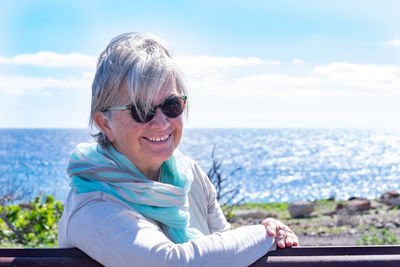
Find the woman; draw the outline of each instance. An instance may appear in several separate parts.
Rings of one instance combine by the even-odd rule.
[[[187,93],[182,76],[172,59],[164,41],[154,35],[129,33],[114,38],[99,58],[95,77],[92,87],[92,96],[90,124],[99,130],[96,143],[78,145],[72,156],[67,170],[72,180],[71,188],[59,226],[59,247],[77,247],[102,264],[109,266],[248,266],[272,249],[275,241],[279,247],[298,245],[297,237],[287,226],[273,219],[267,219],[260,225],[246,226],[231,230],[217,202],[215,190],[206,175],[195,162],[176,150],[182,136],[183,122],[182,115],[187,108]]]

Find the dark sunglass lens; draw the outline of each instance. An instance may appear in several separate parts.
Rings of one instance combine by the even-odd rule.
[[[146,123],[152,120],[155,115],[155,112],[151,112],[146,114],[146,112],[140,108],[137,109],[133,106],[132,105],[131,111],[131,115],[134,121],[142,123]]]
[[[145,123],[150,121],[154,118],[155,114],[155,112],[153,112],[146,114],[146,116],[144,117],[144,121]]]
[[[130,112],[132,117],[134,121],[138,122],[142,122],[139,116],[137,115],[139,114],[138,110],[136,110],[135,106],[132,105]]]
[[[164,101],[160,106],[155,106],[153,111],[148,113],[147,113],[139,107],[137,109],[132,105],[130,112],[132,117],[134,121],[142,123],[146,123],[152,120],[154,117],[156,113],[158,107],[161,107],[162,112],[168,117],[172,118],[176,118],[177,117],[183,113],[184,105],[183,99],[182,99],[178,97],[174,97]]]
[[[163,103],[161,107],[164,114],[169,117],[173,118],[177,117],[183,113],[183,105],[180,98],[176,97],[170,99],[168,99]]]

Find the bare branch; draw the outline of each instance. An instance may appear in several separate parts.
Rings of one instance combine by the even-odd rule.
[[[23,162],[16,160],[11,159],[9,165],[16,169],[20,169],[19,172],[23,174],[23,179],[19,179],[8,172],[8,168],[3,170],[0,175],[0,205],[5,205],[31,197],[33,192],[33,188],[29,186],[30,174],[30,170],[32,167]]]
[[[220,206],[228,205],[234,200],[236,199],[240,192],[240,184],[234,188],[230,189],[226,189],[229,184],[231,179],[234,174],[243,168],[239,167],[230,172],[229,176],[224,175],[222,170],[222,160],[216,159],[215,154],[215,145],[214,145],[211,153],[212,165],[208,171],[207,174],[210,180],[216,188],[216,195],[217,201],[222,205]],[[225,199],[227,200],[222,204],[220,202]],[[243,201],[245,199],[241,199],[238,203]]]
[[[8,227],[17,237],[17,239],[18,243],[23,244],[25,244],[25,242],[21,231],[18,231],[13,225],[7,217],[2,211],[0,214],[0,218],[6,223]]]

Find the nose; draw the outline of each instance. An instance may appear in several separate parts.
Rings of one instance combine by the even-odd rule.
[[[158,108],[154,117],[150,122],[152,128],[160,130],[163,130],[169,127],[171,123],[170,122],[167,117],[161,110],[161,108]]]

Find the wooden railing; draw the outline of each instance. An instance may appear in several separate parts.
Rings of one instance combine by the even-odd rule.
[[[70,248],[66,249],[60,248],[0,248],[0,266],[17,266],[15,267],[24,266],[55,266],[76,267],[80,267],[103,266],[92,259],[83,252],[76,248]]]
[[[280,249],[270,252],[265,256],[256,261],[252,266],[257,267],[268,266],[272,267],[277,266],[286,266],[297,267],[302,266],[306,267],[319,266],[333,266],[337,267],[354,266],[379,266],[377,267],[386,266],[400,266],[400,246],[379,246],[337,247],[328,247],[299,247]]]
[[[269,253],[255,262],[252,266],[256,267],[269,266],[292,266],[296,267],[299,266],[333,266],[337,267],[356,266],[385,266],[389,267],[394,266],[400,266],[400,246],[362,246],[358,247],[301,247],[281,249],[269,252]],[[74,248],[69,249],[47,248],[0,248],[0,266],[63,266],[67,267],[92,266],[102,266],[97,262],[78,249]]]

